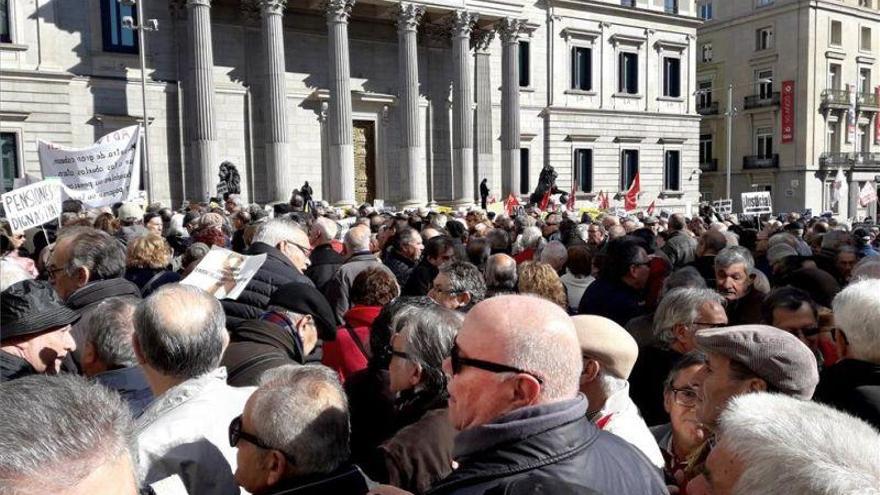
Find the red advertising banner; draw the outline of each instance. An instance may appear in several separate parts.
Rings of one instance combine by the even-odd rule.
[[[793,141],[794,137],[794,81],[782,81],[781,108],[781,118],[782,124],[781,143],[789,143]]]
[[[874,145],[880,145],[880,116],[875,115],[874,120],[875,125],[874,134]],[[875,88],[875,93],[877,101],[880,102],[880,85]]]

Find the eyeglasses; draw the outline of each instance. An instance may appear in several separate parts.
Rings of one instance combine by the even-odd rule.
[[[395,350],[390,346],[388,346],[387,351],[391,356],[396,357],[407,360],[411,360],[411,357],[408,353],[400,351]]]
[[[56,267],[50,265],[49,267],[48,265],[46,270],[48,275],[49,280],[54,280],[56,276],[56,273],[63,271],[65,269]]]
[[[543,378],[531,372],[507,365],[482,360],[460,357],[460,350],[456,342],[454,342],[451,352],[450,358],[453,375],[459,374],[463,366],[468,366],[495,373],[515,373],[524,374],[534,377],[542,386],[544,382]]]
[[[637,266],[635,267],[642,266],[646,266],[650,265],[650,260],[646,260],[646,261],[632,263],[632,266]]]
[[[705,328],[720,328],[729,326],[729,324],[725,323],[716,323],[702,322],[696,321],[691,324],[694,325],[698,325]]]
[[[297,243],[293,241],[286,241],[301,250],[306,257],[310,257],[311,254],[313,249],[304,247]]]
[[[676,404],[685,407],[694,407],[698,400],[698,394],[693,388],[672,388],[673,398]]]
[[[443,289],[433,285],[429,287],[429,292],[432,291],[439,293],[442,293],[452,295],[462,292],[460,291]]]
[[[801,333],[805,337],[813,337],[817,336],[820,332],[819,326],[810,326],[810,327],[794,329],[790,331],[796,335]]]
[[[228,430],[229,442],[231,447],[237,447],[240,440],[244,440],[262,449],[269,450],[275,450],[281,452],[289,462],[293,463],[293,457],[286,453],[275,448],[269,446],[264,443],[255,436],[243,431],[242,422],[242,417],[240,414],[230,422]]]

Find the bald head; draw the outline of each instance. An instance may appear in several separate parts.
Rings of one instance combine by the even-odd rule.
[[[151,296],[140,302],[134,314],[135,348],[139,361],[163,375],[183,380],[200,376],[217,368],[228,341],[228,335],[225,328],[225,315],[218,300],[206,292],[192,286],[177,284],[170,284],[162,287]]]
[[[484,276],[487,288],[497,290],[504,290],[515,291],[517,283],[517,266],[515,260],[507,254],[496,254],[490,256],[485,266],[485,272]]]
[[[344,242],[346,249],[349,254],[366,251],[370,251],[370,242],[371,232],[369,227],[365,225],[356,225],[349,230],[345,235]]]

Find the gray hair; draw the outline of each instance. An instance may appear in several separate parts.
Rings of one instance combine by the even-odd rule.
[[[255,435],[269,446],[286,454],[293,462],[298,475],[323,474],[334,471],[350,458],[350,444],[349,410],[346,396],[334,370],[318,365],[286,365],[269,370],[262,375],[259,388],[250,399],[250,416],[253,421]]]
[[[852,271],[851,278],[852,282],[867,279],[880,279],[880,257],[876,256],[870,256],[862,259],[856,264]]]
[[[103,301],[87,313],[82,324],[86,333],[85,337],[87,342],[91,343],[99,360],[110,368],[137,366],[137,361],[132,344],[132,336],[134,332],[133,321],[133,315],[139,299],[129,296],[111,298]]]
[[[662,291],[664,295],[670,291],[679,288],[687,287],[698,288],[707,288],[706,281],[696,268],[691,266],[686,266],[678,270],[672,272],[665,280],[663,284]]]
[[[268,221],[261,225],[255,234],[252,243],[263,243],[274,247],[284,241],[289,241],[295,237],[298,232],[303,232],[298,223],[286,218],[275,218]]]
[[[616,376],[609,370],[600,366],[598,375],[596,378],[602,391],[606,397],[610,397],[615,393],[625,388],[628,384],[627,379]]]
[[[574,233],[575,237],[586,243],[589,237],[589,224],[579,224],[575,226]],[[602,228],[603,234],[604,232],[604,228]]]
[[[322,241],[330,241],[336,238],[339,227],[337,223],[325,217],[318,217],[313,223],[311,228],[318,233]]]
[[[0,292],[5,291],[10,286],[21,281],[33,279],[33,277],[20,265],[13,261],[3,258],[5,259],[0,259]]]
[[[544,246],[541,252],[540,261],[553,267],[554,270],[558,271],[565,267],[567,260],[567,249],[560,241],[551,241]]]
[[[87,268],[90,273],[90,280],[103,280],[121,277],[125,271],[126,265],[126,254],[125,249],[121,242],[103,231],[89,227],[83,227],[70,230],[61,234],[58,241],[69,241],[70,253],[66,266],[62,267],[69,276],[74,276],[79,268]]]
[[[229,338],[225,328],[226,318],[219,301],[199,288],[180,284],[166,284],[138,305],[134,315],[135,336],[143,357],[148,364],[164,375],[185,379],[194,378],[212,371],[218,367]]]
[[[438,305],[434,305],[427,308],[423,308],[418,311],[411,311],[400,314],[393,320],[392,327],[404,337],[405,352],[409,355],[411,361],[419,365],[422,371],[422,379],[421,384],[427,389],[434,392],[445,392],[446,376],[442,368],[443,360],[450,356],[455,337],[463,322],[463,317],[460,313],[450,310]]]
[[[880,305],[880,280],[874,279],[866,279],[849,285],[835,296],[832,305],[836,325],[844,332],[849,343],[848,352],[853,358],[873,363],[880,364],[880,320],[877,316],[877,309]]]
[[[370,249],[371,232],[369,228],[355,228],[353,227],[347,231],[344,237],[344,243],[349,253],[361,251],[366,251]]]
[[[0,385],[0,408],[3,412],[3,419],[0,423],[0,478],[2,485],[0,492],[21,495],[32,495],[63,492],[78,484],[100,467],[125,457],[130,461],[132,472],[136,472],[136,461],[137,452],[131,414],[119,395],[102,386],[75,375],[35,375],[9,381]],[[131,488],[138,484],[134,476],[125,483]]]
[[[538,228],[533,226],[529,226],[524,228],[522,232],[521,241],[521,245],[523,249],[533,248],[537,248],[541,242],[543,238],[542,231]]]
[[[508,290],[512,292],[516,291],[518,276],[516,261],[508,255],[499,253],[490,256],[487,261],[485,268],[485,281],[487,286],[492,289]]]
[[[754,260],[750,252],[747,248],[740,246],[728,246],[719,252],[714,261],[714,266],[716,269],[721,268],[727,268],[735,264],[743,263],[745,266],[747,274],[751,274],[754,269]]]
[[[448,222],[448,217],[444,214],[436,214],[431,220],[430,225],[438,229],[445,229]]]
[[[690,326],[696,321],[701,306],[707,303],[715,302],[723,306],[725,299],[715,291],[707,288],[695,288],[688,287],[674,289],[663,296],[655,313],[653,324],[653,331],[656,338],[661,342],[668,344],[674,340],[672,330],[675,325],[682,324]]]
[[[471,297],[471,305],[481,301],[485,298],[486,289],[486,285],[482,275],[477,267],[469,262],[457,261],[453,261],[442,265],[439,269],[439,273],[445,274],[449,279],[451,291],[457,293],[463,293],[467,292]]]
[[[786,396],[762,392],[742,395],[733,398],[721,414],[718,427],[719,443],[715,448],[724,448],[742,461],[744,468],[730,493],[793,493],[833,495],[880,494],[880,471],[877,467],[876,453],[880,452],[880,435],[868,424],[845,413],[827,406]]]

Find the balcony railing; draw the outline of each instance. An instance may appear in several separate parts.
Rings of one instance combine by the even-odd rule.
[[[754,169],[766,169],[779,168],[779,154],[773,154],[768,156],[753,155],[745,156],[743,158],[743,169],[749,170]]]
[[[717,115],[719,112],[719,103],[716,101],[708,103],[710,104],[703,106],[697,106],[697,113],[701,115]]]
[[[712,159],[707,162],[698,164],[701,171],[718,171],[718,159]]]
[[[744,102],[744,110],[765,107],[778,106],[780,103],[780,92],[773,92],[768,95],[762,97],[762,95],[754,95],[746,96]]]
[[[820,157],[820,164],[826,168],[834,168],[846,166],[846,167],[853,166],[856,168],[865,167],[873,168],[880,167],[880,152],[825,152]]]
[[[847,90],[835,89],[826,89],[821,94],[821,106],[826,107],[848,107],[850,100],[850,94]]]
[[[876,109],[880,109],[880,100],[875,93],[858,93],[857,98],[858,106],[862,108],[869,107]]]

